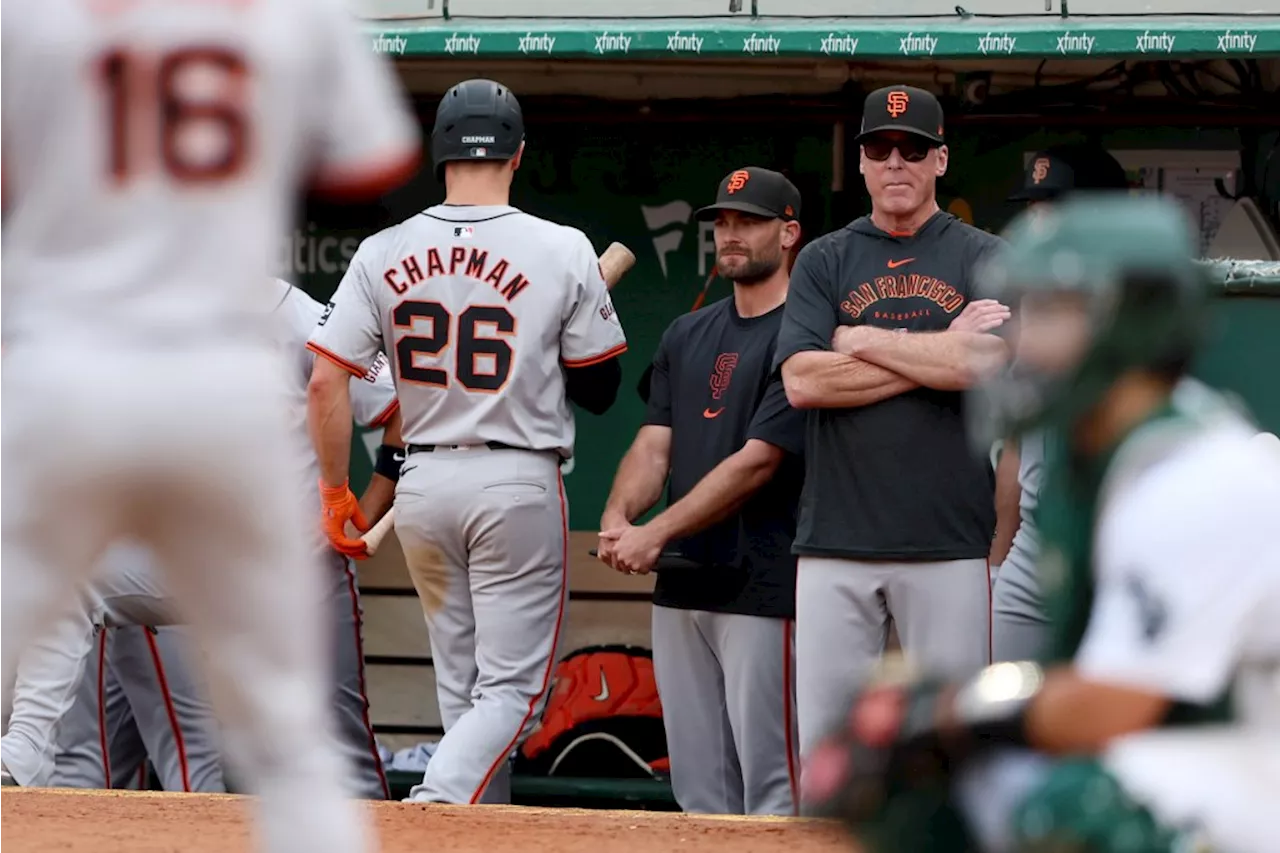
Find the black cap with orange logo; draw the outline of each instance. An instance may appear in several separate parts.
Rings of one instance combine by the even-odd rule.
[[[768,218],[775,218],[788,221],[797,220],[800,214],[801,194],[791,181],[779,172],[757,167],[748,167],[733,171],[721,181],[714,204],[699,209],[695,215],[698,220],[713,219],[719,210],[732,210]]]
[[[857,138],[858,142],[872,134],[884,131],[897,131],[918,135],[938,144],[944,144],[944,114],[940,103],[932,93],[920,88],[903,85],[882,87],[870,93],[865,100],[861,128]]]
[[[1035,153],[1027,163],[1021,185],[1007,199],[1011,201],[1038,201],[1054,199],[1074,190],[1092,189],[1097,190],[1122,190],[1128,187],[1127,176],[1123,167],[1110,153],[1100,146],[1086,143],[1053,146]]]

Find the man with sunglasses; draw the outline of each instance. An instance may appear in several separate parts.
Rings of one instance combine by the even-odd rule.
[[[794,550],[799,557],[797,585],[797,712],[802,753],[847,710],[847,697],[884,651],[891,617],[907,654],[928,670],[969,675],[988,663],[990,652],[989,556],[995,524],[992,467],[966,443],[961,392],[973,381],[975,360],[1004,360],[1005,344],[989,332],[1010,317],[1007,308],[991,300],[971,301],[975,268],[1001,241],[938,209],[935,184],[948,168],[942,108],[932,94],[910,86],[889,86],[867,96],[860,135],[860,166],[871,200],[871,213],[813,242],[800,252],[794,267],[774,362],[793,406],[808,410],[805,480]]]

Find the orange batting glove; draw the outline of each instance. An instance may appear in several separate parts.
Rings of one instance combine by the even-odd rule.
[[[349,481],[345,481],[339,486],[328,486],[321,480],[320,491],[322,503],[322,523],[324,531],[332,546],[342,554],[358,559],[362,559],[368,556],[366,543],[360,539],[351,539],[346,534],[345,526],[349,519],[360,532],[366,532],[370,527],[359,506],[356,498],[349,488]]]

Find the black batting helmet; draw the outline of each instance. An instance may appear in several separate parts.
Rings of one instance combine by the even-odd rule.
[[[437,180],[443,180],[443,165],[449,161],[486,160],[509,160],[517,153],[524,136],[522,111],[515,96],[507,87],[492,80],[477,78],[461,82],[447,91],[438,106],[432,136],[432,156]]]

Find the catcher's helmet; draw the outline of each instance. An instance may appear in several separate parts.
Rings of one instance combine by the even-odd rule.
[[[517,153],[524,137],[522,110],[514,94],[505,86],[492,80],[476,78],[461,82],[446,92],[437,109],[432,135],[432,156],[437,180],[443,180],[444,163],[450,161],[477,160],[510,160]]]
[[[1004,234],[1006,242],[979,275],[978,298],[993,298],[1012,308],[1013,318],[995,331],[1009,342],[1013,363],[976,384],[966,407],[974,446],[985,452],[994,440],[1045,426],[1068,428],[1097,403],[1120,375],[1138,368],[1176,375],[1183,371],[1204,337],[1208,310],[1208,275],[1195,257],[1197,244],[1188,219],[1177,202],[1161,197],[1123,195],[1106,191],[1075,193],[1049,207],[1031,208],[1014,219]]]

